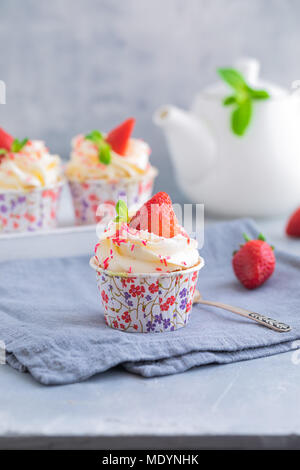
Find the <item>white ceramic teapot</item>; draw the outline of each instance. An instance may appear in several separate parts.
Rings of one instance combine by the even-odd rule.
[[[232,93],[228,85],[220,80],[219,84],[207,88],[196,96],[191,110],[187,112],[170,105],[159,108],[154,115],[154,122],[165,131],[170,153],[175,165],[178,182],[181,188],[192,202],[205,204],[205,208],[211,213],[228,216],[269,216],[285,214],[300,204],[300,95],[258,79],[259,63],[254,59],[242,59],[236,63],[235,68],[240,71],[251,88],[267,90],[271,98],[264,100],[254,100],[253,105],[253,114],[247,132],[241,137],[234,134],[231,128],[231,107],[222,105],[224,98]]]

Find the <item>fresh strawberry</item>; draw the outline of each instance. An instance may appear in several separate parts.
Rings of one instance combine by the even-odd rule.
[[[113,150],[120,155],[125,155],[128,143],[132,133],[135,123],[135,118],[129,118],[117,127],[110,131],[105,139],[110,145]]]
[[[246,242],[238,251],[234,253],[232,263],[235,274],[238,279],[246,288],[251,289],[257,288],[267,280],[272,274],[275,268],[276,261],[273,249],[265,240],[265,238],[260,234],[257,240],[251,240],[244,234]]]
[[[146,230],[159,236],[170,238],[174,237],[178,233],[180,229],[175,213],[174,213],[171,200],[167,193],[163,192],[159,192],[153,196],[150,200],[143,205],[132,218],[129,224],[129,226],[139,230]]]
[[[8,151],[10,151],[14,139],[11,135],[7,133],[1,128],[0,129],[0,149],[4,149]]]
[[[288,221],[286,228],[286,233],[288,236],[295,237],[300,237],[300,206],[291,216]]]

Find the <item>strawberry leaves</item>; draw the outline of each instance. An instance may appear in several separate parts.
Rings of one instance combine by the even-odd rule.
[[[102,134],[97,130],[94,130],[85,136],[85,139],[92,141],[95,144],[98,149],[98,157],[100,162],[106,165],[109,165],[111,161],[111,147],[105,140]]]
[[[217,71],[220,76],[228,85],[234,89],[235,94],[227,97],[223,100],[223,106],[234,106],[231,116],[231,126],[233,133],[240,137],[244,135],[251,121],[253,110],[253,100],[264,100],[270,98],[269,93],[265,90],[257,90],[252,88],[248,85],[240,72],[232,68],[219,68]]]

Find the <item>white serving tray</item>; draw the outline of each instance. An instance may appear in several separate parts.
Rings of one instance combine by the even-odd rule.
[[[0,262],[6,260],[28,258],[51,257],[57,257],[83,255],[94,255],[94,247],[97,242],[96,225],[74,226],[74,217],[72,201],[68,186],[66,185],[62,191],[60,207],[58,217],[58,227],[52,230],[0,235]],[[277,218],[273,219],[258,219],[257,223],[269,242],[273,243],[278,250],[280,248],[286,251],[300,256],[300,240],[286,237],[284,231],[286,220],[282,218]],[[205,217],[205,226],[219,221],[216,219]]]
[[[58,217],[58,226],[54,229],[45,231],[10,233],[0,235],[0,261],[13,259],[30,258],[48,257],[71,256],[85,254],[94,254],[94,246],[97,242],[96,229],[96,225],[74,226],[74,216],[71,198],[68,187],[64,186],[62,193]]]

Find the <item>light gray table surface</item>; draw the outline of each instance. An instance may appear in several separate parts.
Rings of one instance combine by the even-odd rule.
[[[28,374],[19,373],[6,365],[0,366],[0,448],[68,448],[143,449],[230,448],[300,448],[300,362],[291,358],[297,358],[298,350],[270,357],[225,365],[213,365],[200,367],[178,375],[156,378],[144,378],[130,374],[118,368],[96,376],[82,383],[63,386],[44,386],[38,383]],[[76,234],[67,228],[51,236],[41,235],[33,237],[0,238],[0,259],[8,259],[17,256],[54,256],[63,254],[89,253],[95,238],[95,228],[79,229]],[[300,255],[300,240],[287,240],[283,233],[284,220],[257,221],[262,230],[275,245]],[[212,223],[216,221],[206,219],[206,223]]]

